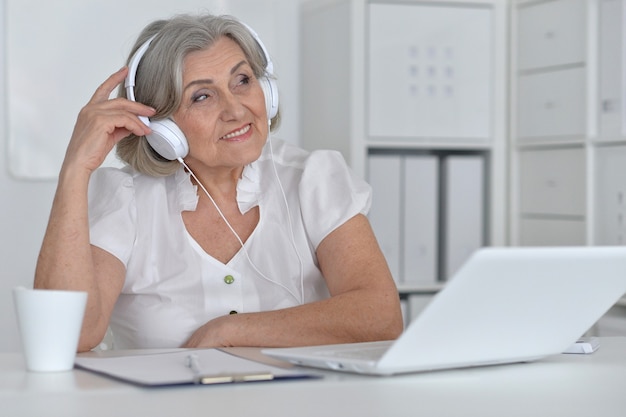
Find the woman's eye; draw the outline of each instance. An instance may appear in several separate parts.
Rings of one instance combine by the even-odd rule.
[[[205,100],[208,98],[208,94],[197,94],[192,97],[192,101],[195,102],[200,102]]]
[[[250,83],[250,76],[244,75],[243,74],[240,78],[239,84],[246,85]]]
[[[194,93],[191,98],[191,101],[195,103],[196,102],[202,102],[206,100],[211,98],[214,94],[209,90],[204,89]]]

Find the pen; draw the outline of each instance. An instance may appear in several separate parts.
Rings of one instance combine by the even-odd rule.
[[[274,375],[270,372],[250,373],[216,374],[204,374],[202,371],[198,355],[194,353],[187,355],[186,366],[190,368],[194,374],[194,378],[193,380],[194,384],[200,384],[205,385],[226,383],[245,382],[266,381],[274,379]]]

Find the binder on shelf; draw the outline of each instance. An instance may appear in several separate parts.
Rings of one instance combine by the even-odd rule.
[[[403,260],[402,283],[409,285],[432,285],[437,283],[437,265],[438,219],[439,157],[432,155],[409,155],[405,157],[404,169],[403,212],[404,226],[402,230],[403,240]]]
[[[401,282],[400,273],[400,236],[401,218],[400,213],[401,173],[401,155],[382,155],[374,154],[369,156],[368,161],[369,174],[368,179],[373,191],[372,204],[369,214],[369,219],[382,251],[386,259],[392,274],[397,283]]]
[[[485,244],[486,195],[485,184],[485,155],[473,153],[463,154],[432,155],[427,154],[369,154],[369,181],[373,189],[373,200],[369,216],[371,224],[397,284],[406,287],[432,286],[451,277],[473,252]]]
[[[449,279],[474,251],[484,245],[485,230],[485,160],[483,155],[450,155],[443,159],[445,182],[444,203],[443,212],[445,216],[443,224],[444,229],[442,251],[442,275],[443,279]]]

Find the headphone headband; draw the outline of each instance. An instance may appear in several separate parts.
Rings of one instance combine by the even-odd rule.
[[[125,80],[125,86],[127,94],[127,98],[132,101],[136,101],[134,91],[136,76],[137,69],[140,61],[154,39],[157,35],[153,35],[145,42],[139,47],[130,60],[129,65],[129,71],[127,76]]]

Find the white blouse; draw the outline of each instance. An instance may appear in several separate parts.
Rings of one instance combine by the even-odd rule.
[[[324,278],[319,270],[315,252],[320,243],[328,234],[358,213],[366,214],[370,207],[371,190],[368,184],[354,175],[337,151],[315,151],[311,153],[273,138],[272,147],[267,143],[259,160],[245,167],[237,189],[237,198],[242,214],[258,205],[260,213],[259,223],[240,251],[226,265],[206,253],[186,230],[180,212],[195,210],[198,199],[197,191],[184,168],[167,177],[152,177],[138,173],[130,168],[100,168],[92,175],[89,191],[89,214],[91,243],[111,253],[126,266],[126,277],[122,292],[115,306],[110,323],[116,348],[150,348],[177,347],[183,344],[195,330],[213,318],[229,314],[280,309],[327,298],[329,294]]]

